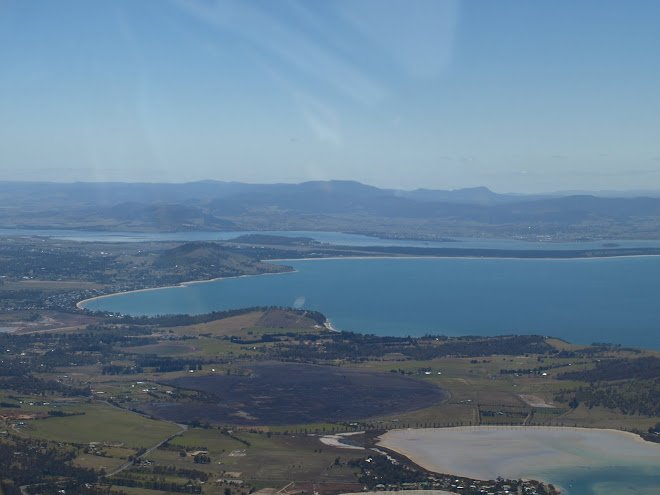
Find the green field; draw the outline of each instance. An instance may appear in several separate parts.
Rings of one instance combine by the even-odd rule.
[[[39,420],[28,421],[23,431],[30,436],[54,441],[83,444],[98,442],[102,444],[118,445],[137,449],[150,447],[181,430],[178,426],[162,421],[152,420],[138,414],[99,402],[81,404],[67,408],[66,413],[81,412],[85,414],[66,417],[56,417]]]

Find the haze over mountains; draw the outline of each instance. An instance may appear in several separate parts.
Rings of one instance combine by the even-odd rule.
[[[610,191],[598,195],[561,193],[542,195],[498,194],[484,187],[453,190],[420,189],[409,191],[382,189],[351,181],[315,181],[296,184],[251,184],[231,182],[203,181],[183,184],[153,183],[86,183],[0,182],[0,227],[89,228],[109,230],[337,230],[391,236],[414,236],[426,238],[463,235],[514,236],[546,236],[560,238],[614,238],[619,237],[656,238],[660,219],[660,199],[649,191],[646,196],[632,197],[627,193],[613,198]]]

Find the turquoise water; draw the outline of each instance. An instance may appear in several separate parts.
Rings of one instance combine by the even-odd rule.
[[[281,262],[295,268],[296,272],[274,275],[246,277],[194,284],[184,287],[123,294],[87,302],[84,306],[91,310],[103,310],[136,315],[179,313],[197,314],[240,307],[268,305],[296,306],[323,312],[337,329],[382,335],[420,336],[427,333],[451,335],[493,335],[513,333],[550,335],[580,344],[603,342],[660,350],[660,257],[635,257],[631,258],[576,260],[427,259],[369,259],[301,260]]]
[[[577,468],[570,470],[547,470],[547,477],[563,488],[562,494],[571,495],[657,495],[660,491],[660,466],[623,467],[616,465],[603,468]]]

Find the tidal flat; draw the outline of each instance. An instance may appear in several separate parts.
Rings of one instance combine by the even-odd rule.
[[[499,477],[541,480],[559,486],[564,494],[609,495],[624,493],[649,495],[656,492],[660,486],[660,445],[644,441],[638,436],[630,433],[613,430],[555,427],[499,427],[477,426],[436,429],[406,429],[389,431],[381,437],[380,445],[404,455],[419,465],[432,471],[488,480]]]

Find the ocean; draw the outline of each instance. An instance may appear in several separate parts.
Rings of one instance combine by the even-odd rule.
[[[301,260],[277,262],[292,266],[297,271],[283,274],[233,278],[172,288],[121,294],[88,301],[83,306],[91,310],[102,310],[134,315],[152,315],[174,313],[198,314],[250,306],[289,306],[322,311],[336,329],[381,335],[416,336],[427,334],[452,336],[467,335],[539,334],[557,337],[579,345],[601,342],[660,350],[660,257],[630,257],[626,258],[559,260],[397,258]]]

